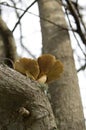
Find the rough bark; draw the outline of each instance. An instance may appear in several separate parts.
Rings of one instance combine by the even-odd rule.
[[[45,96],[44,92],[41,91],[40,86],[36,81],[32,81],[28,78],[13,70],[4,65],[0,65],[0,130],[54,130],[56,127],[55,121],[52,110],[47,97]],[[20,111],[21,108],[25,108],[30,113],[29,115],[21,112]]]
[[[51,101],[53,109],[56,119],[57,125],[60,130],[84,130],[85,127],[84,122],[83,110],[81,100],[80,94],[77,77],[72,51],[72,50],[68,33],[67,28],[66,22],[64,16],[64,14],[61,7],[60,1],[58,0],[58,2],[55,0],[39,0],[38,2],[40,15],[42,18],[50,20],[53,23],[49,23],[49,22],[42,19],[41,20],[42,39],[43,49],[43,53],[50,53],[54,55],[61,60],[64,66],[64,72],[61,78],[57,81],[49,85],[49,91],[51,95]],[[57,23],[57,27],[56,25]],[[53,24],[54,23],[56,24]]]

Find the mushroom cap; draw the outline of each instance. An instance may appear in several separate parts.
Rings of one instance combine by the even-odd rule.
[[[60,76],[63,71],[63,64],[58,60],[57,59],[53,66],[50,70],[47,75],[47,83],[54,81],[52,80],[57,80]]]
[[[28,58],[22,58],[15,62],[14,65],[14,69],[30,78],[39,81],[37,82],[45,83],[49,83],[53,81],[53,80],[57,80],[60,76],[63,71],[63,64],[58,60],[56,60],[55,56],[54,56],[50,54],[45,54],[41,56],[36,60]]]
[[[44,54],[37,59],[39,65],[40,73],[39,77],[46,74],[50,71],[56,60],[55,56],[54,56],[50,54]]]
[[[15,62],[14,67],[14,69],[25,75],[27,75],[29,77],[30,75],[30,78],[32,74],[32,78],[33,76],[36,80],[37,79],[39,72],[39,66],[36,60],[27,58],[22,58],[20,59],[19,60]]]

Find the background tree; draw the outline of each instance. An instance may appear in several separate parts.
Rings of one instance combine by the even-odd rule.
[[[67,129],[65,130],[70,129],[72,130],[77,129],[79,130],[84,129],[84,123],[82,111],[82,107],[80,99],[80,94],[78,85],[77,81],[77,77],[74,63],[71,45],[65,20],[60,1],[54,1],[40,0],[39,3],[40,16],[51,21],[57,25],[56,27],[55,25],[50,23],[43,20],[41,20],[42,33],[43,53],[50,53],[54,55],[62,61],[64,65],[64,74],[61,79],[57,81],[57,82],[50,85],[49,90],[49,91],[51,95],[51,100],[53,109],[56,119],[58,128],[62,130]],[[58,11],[58,15],[57,13]],[[78,113],[80,114],[77,114]]]
[[[79,3],[75,2],[75,5],[72,1],[67,1],[67,3],[59,1],[58,2],[53,0],[53,3],[52,1],[40,0],[39,2],[38,0],[40,14],[41,24],[42,33],[43,45],[43,53],[49,53],[53,54],[63,62],[64,66],[64,74],[63,74],[61,79],[56,82],[52,84],[50,84],[49,91],[51,95],[51,101],[53,110],[56,118],[56,122],[59,129],[72,129],[84,129],[84,120],[82,107],[79,90],[77,82],[77,80],[75,68],[72,53],[72,51],[68,34],[68,28],[65,21],[63,12],[61,7],[63,4],[66,11],[67,16],[69,16],[68,13],[75,17],[79,12],[75,15],[76,10],[78,9],[74,7]],[[51,127],[50,124],[50,119],[47,114],[44,119],[39,122],[38,119],[36,123],[32,128],[33,130],[35,126],[37,129],[41,129],[40,127],[44,127],[42,129],[50,129],[54,127],[55,127],[55,121],[53,116],[52,115],[52,111],[50,107],[49,106],[49,110],[51,114],[52,120]],[[26,9],[21,15],[18,14],[16,6],[16,3],[12,1],[14,9],[16,9],[16,13],[18,18],[19,18],[12,31],[14,32],[18,24],[19,26],[20,24],[20,29],[21,43],[22,43],[21,20],[29,8],[37,2],[35,1],[28,7]],[[83,20],[79,17],[77,18],[78,22],[75,23],[77,28],[76,31],[84,40],[82,38],[82,40],[85,45],[85,39],[84,34],[81,27],[80,27],[79,23],[83,23],[82,22],[78,20]],[[13,124],[9,128],[9,129],[13,127],[16,123],[15,128],[16,128],[18,123],[19,122],[23,123],[21,118],[20,118],[15,122],[17,123],[10,122]],[[1,3],[1,5],[2,5],[13,7],[6,3]],[[27,51],[34,57],[28,49],[22,44],[25,49]],[[70,26],[73,32],[75,33],[75,29],[71,26]],[[26,129],[28,128],[27,121],[24,120],[26,125]],[[44,121],[45,122],[43,126],[42,123],[40,126],[38,125]],[[20,93],[18,94],[17,92],[17,95],[21,95],[23,94],[18,91],[16,91]],[[20,125],[18,129],[22,126],[22,130],[24,126]],[[43,117],[42,114],[40,119],[43,119],[44,115]],[[46,108],[44,103],[43,107],[47,109],[48,107]],[[13,109],[12,113],[11,111],[8,112],[12,115]],[[16,99],[17,98],[14,98],[14,103]],[[28,92],[32,92],[29,89]],[[2,94],[3,96],[1,97],[4,97],[4,93]],[[17,103],[20,102],[21,98],[20,99]],[[27,100],[25,100],[21,103],[23,103]],[[7,110],[7,108],[5,105],[5,109]],[[4,122],[3,124],[3,128],[4,130]],[[5,125],[6,128],[8,123],[6,124]],[[33,98],[31,97],[33,96],[29,97],[27,98]],[[7,113],[5,112],[4,116]],[[33,86],[33,85],[29,83],[29,84]],[[19,86],[18,90],[20,90]],[[33,92],[34,94],[35,96],[35,92]],[[9,103],[9,99],[8,97],[8,101]],[[20,108],[20,104],[18,108]],[[38,112],[40,108],[41,107],[39,107]],[[43,109],[44,113],[45,109]],[[40,95],[40,91],[39,94],[37,95]],[[13,89],[16,90],[16,88]],[[25,95],[24,100],[26,96]],[[3,102],[3,100],[0,101]],[[37,102],[39,102],[38,99]],[[18,107],[14,108],[17,109],[17,108]],[[51,5],[53,4],[54,6]],[[3,73],[3,68],[2,71]],[[5,76],[4,74],[3,77]],[[26,102],[25,105],[26,107]],[[3,109],[3,104],[2,107]],[[15,119],[14,117],[13,120]],[[47,128],[46,126],[47,123]]]

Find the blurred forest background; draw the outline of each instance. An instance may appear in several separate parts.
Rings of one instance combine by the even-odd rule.
[[[42,52],[42,40],[40,24],[40,19],[41,19],[48,22],[52,24],[56,24],[55,23],[46,19],[40,17],[38,9],[37,1],[34,2],[33,0],[0,0],[0,14],[8,26],[11,31],[12,31],[16,42],[17,50],[18,54],[22,57],[26,57],[37,58]],[[85,102],[86,96],[86,87],[85,83],[86,77],[86,69],[85,71],[86,65],[86,1],[78,0],[71,0],[71,2],[67,0],[62,0],[62,8],[65,14],[65,17],[68,24],[68,31],[70,35],[71,42],[74,56],[76,65],[77,74],[79,79],[79,83],[81,94],[83,104],[83,108],[85,117],[86,119],[86,100]]]

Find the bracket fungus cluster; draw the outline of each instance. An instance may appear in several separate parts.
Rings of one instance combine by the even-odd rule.
[[[36,80],[41,83],[49,83],[53,81],[58,79],[63,71],[63,63],[62,65],[61,61],[60,61],[55,58],[56,57],[50,54],[43,54],[42,56],[38,57],[38,59],[37,60],[33,59],[25,58],[21,58],[17,61],[14,63],[14,69],[30,78],[34,80]]]

